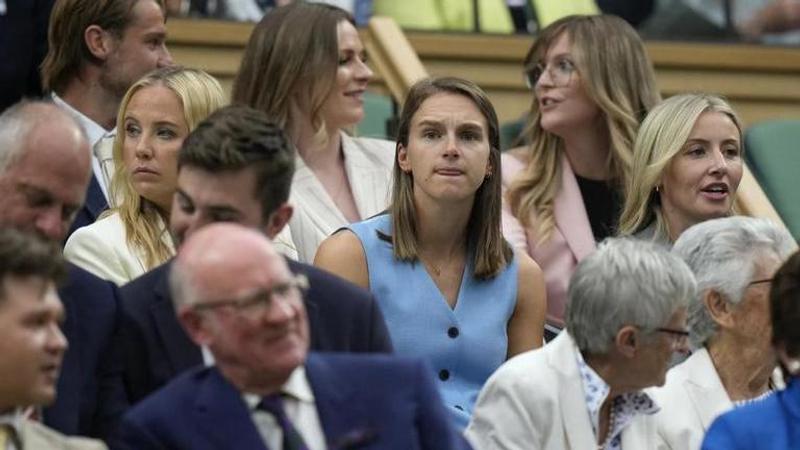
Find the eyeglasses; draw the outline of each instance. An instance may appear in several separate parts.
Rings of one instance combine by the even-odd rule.
[[[747,284],[748,287],[754,285],[766,283],[771,283],[773,280],[773,278],[764,278],[766,279],[762,279],[754,280],[752,281]]]
[[[674,329],[666,327],[659,327],[653,331],[669,334],[672,338],[672,346],[673,350],[684,349],[688,343],[688,339],[690,335],[690,331]]]
[[[556,87],[564,87],[570,84],[572,76],[577,70],[574,63],[569,59],[565,57],[560,57],[546,65],[539,63],[531,69],[524,72],[524,77],[526,84],[529,89],[534,89],[542,75],[547,72],[551,82]]]
[[[236,299],[226,299],[207,301],[193,305],[192,310],[199,311],[212,310],[225,307],[231,307],[241,312],[246,311],[255,313],[260,312],[265,312],[270,310],[276,297],[286,301],[293,293],[297,293],[304,291],[308,288],[308,279],[303,275],[297,275],[288,281],[274,284],[270,289],[260,289],[253,293],[244,297]]]

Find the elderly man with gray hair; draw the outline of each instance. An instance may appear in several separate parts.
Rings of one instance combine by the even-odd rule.
[[[664,388],[653,390],[652,395],[663,409],[655,416],[660,449],[699,450],[705,432],[716,417],[738,404],[748,402],[767,394],[772,389],[771,376],[776,366],[776,356],[770,344],[771,326],[768,295],[773,274],[796,248],[795,242],[785,229],[767,220],[738,216],[706,221],[689,228],[677,240],[672,251],[683,259],[693,271],[698,284],[698,294],[690,301],[688,321],[694,352],[690,358],[669,371]]]
[[[695,295],[696,285],[690,270],[682,260],[657,245],[627,238],[605,240],[595,252],[580,262],[570,281],[565,331],[543,348],[524,353],[506,362],[488,381],[480,395],[466,435],[477,450],[567,449],[643,449],[655,446],[655,435],[651,416],[659,408],[642,389],[663,383],[672,353],[686,351],[688,333],[685,329],[688,301]]]

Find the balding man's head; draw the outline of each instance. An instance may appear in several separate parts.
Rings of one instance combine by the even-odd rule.
[[[308,326],[300,290],[303,283],[290,272],[286,263],[266,237],[258,231],[234,224],[222,223],[209,225],[199,230],[184,242],[173,265],[170,275],[170,287],[179,319],[195,343],[209,348],[223,374],[241,390],[257,393],[267,393],[281,385],[296,367],[302,364],[305,359],[309,341]]]
[[[73,118],[52,103],[38,101],[34,102],[22,102],[13,106],[0,115],[0,218],[0,225],[34,231],[50,239],[60,241],[64,238],[77,211],[83,203],[91,172],[91,151],[83,129]]]

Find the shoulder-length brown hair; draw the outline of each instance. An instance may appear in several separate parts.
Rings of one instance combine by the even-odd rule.
[[[542,62],[548,50],[564,32],[571,38],[571,52],[585,92],[601,110],[608,133],[610,150],[607,164],[615,187],[621,191],[627,183],[631,169],[634,142],[639,125],[650,109],[661,100],[656,85],[654,71],[641,39],[633,28],[622,19],[609,15],[587,16],[574,15],[560,19],[542,30],[524,60],[525,71],[529,72]],[[535,226],[541,241],[546,241],[554,228],[554,199],[560,187],[560,165],[564,145],[562,139],[542,129],[538,100],[534,95],[525,131],[529,141],[529,158],[525,169],[509,188],[507,196],[512,213],[525,227]],[[537,222],[532,224],[531,217],[535,212]]]
[[[503,237],[501,229],[501,178],[499,128],[496,112],[484,91],[472,82],[453,77],[423,79],[412,86],[407,96],[400,115],[396,151],[402,146],[407,149],[412,118],[425,100],[436,94],[449,93],[463,96],[473,101],[486,120],[490,147],[489,161],[492,172],[483,182],[477,190],[467,226],[467,247],[473,255],[473,276],[478,279],[488,279],[497,275],[513,259],[513,252]],[[394,181],[390,210],[392,217],[392,239],[394,258],[404,261],[416,261],[418,257],[418,242],[413,175],[402,171],[396,157],[393,171]]]
[[[255,26],[244,52],[239,70],[233,83],[232,103],[246,105],[262,111],[289,134],[293,129],[292,111],[303,105],[308,109],[312,126],[317,133],[324,133],[325,127],[321,112],[324,101],[335,87],[339,55],[337,27],[340,22],[345,21],[355,24],[352,16],[342,9],[324,4],[297,2],[277,8],[269,13]]]

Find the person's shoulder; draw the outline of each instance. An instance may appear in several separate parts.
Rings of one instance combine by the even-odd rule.
[[[400,356],[391,354],[373,353],[345,353],[311,352],[305,365],[312,371],[322,368],[329,371],[334,371],[340,374],[348,374],[348,379],[354,378],[375,379],[400,379],[409,381],[415,377],[415,373],[426,370],[425,362],[417,358]]]
[[[70,297],[76,295],[84,296],[91,299],[109,297],[116,297],[116,286],[108,280],[103,279],[84,269],[72,263],[67,263],[68,269],[67,274],[67,278],[59,289],[59,294],[63,297]]]
[[[393,167],[395,156],[396,143],[392,141],[382,139],[359,137],[349,137],[344,141],[349,143],[353,146],[361,150],[361,154],[373,164],[389,169]]]
[[[21,439],[24,443],[24,448],[44,449],[46,448],[68,450],[98,450],[107,448],[101,441],[82,437],[73,437],[64,435],[38,422],[25,420],[22,425],[22,434]]]
[[[503,178],[508,180],[514,178],[517,174],[523,170],[528,163],[529,157],[529,152],[528,148],[523,146],[524,147],[517,147],[503,152],[501,156],[502,174]]]
[[[67,247],[72,242],[83,242],[90,239],[92,240],[107,241],[119,239],[120,235],[124,238],[125,230],[119,214],[115,212],[100,218],[88,225],[78,228],[72,233],[67,241]]]
[[[165,280],[168,275],[172,260],[170,260],[154,268],[120,287],[120,291],[123,298],[125,298],[131,295],[140,295],[140,291],[152,291],[153,287]]]
[[[296,261],[287,258],[290,270],[296,274],[304,274],[307,278],[312,289],[331,292],[343,298],[362,297],[366,300],[369,296],[368,291],[334,274],[314,266]]]
[[[200,366],[185,371],[171,380],[165,385],[154,392],[132,407],[129,413],[132,417],[147,417],[168,416],[174,413],[175,405],[187,405],[194,401],[198,393],[198,387],[204,383],[210,377],[216,368]]]

